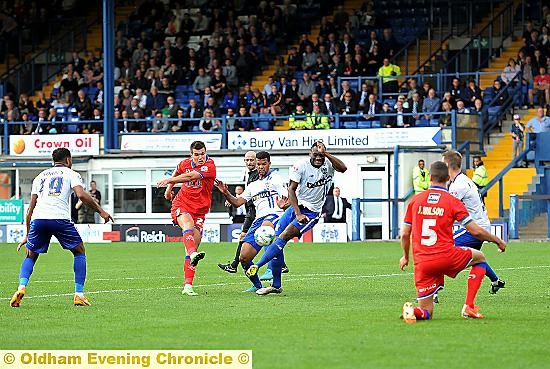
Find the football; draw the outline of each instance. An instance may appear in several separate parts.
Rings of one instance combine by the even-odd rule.
[[[269,226],[261,226],[255,231],[254,238],[256,242],[259,246],[266,246],[270,245],[275,237],[275,232],[273,228]]]

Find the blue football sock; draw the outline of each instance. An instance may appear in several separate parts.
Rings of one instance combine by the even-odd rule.
[[[266,248],[264,253],[257,264],[255,264],[259,267],[260,267],[266,264],[276,256],[277,256],[280,251],[286,246],[287,243],[288,242],[280,238],[277,238],[271,245]]]
[[[26,286],[28,283],[33,270],[36,261],[30,258],[26,257],[23,261],[21,266],[19,280],[19,285]]]
[[[251,282],[252,282],[255,287],[259,289],[263,287],[258,275],[257,274],[249,278]],[[241,265],[244,271],[246,272],[253,264],[253,262],[251,261],[247,263],[241,263]]]
[[[497,275],[487,262],[483,262],[476,265],[481,266],[485,268],[486,270],[486,276],[493,282],[498,280],[499,279]]]
[[[74,254],[73,268],[75,277],[75,293],[84,293],[84,287],[86,276],[86,254]]]
[[[272,267],[272,273],[273,277],[272,286],[276,288],[280,288],[282,284],[282,268],[284,264],[284,255],[282,249],[277,256],[270,262]]]

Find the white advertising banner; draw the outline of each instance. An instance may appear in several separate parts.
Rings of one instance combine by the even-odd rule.
[[[200,242],[209,243],[219,243],[220,241],[220,225],[218,224],[204,224],[203,228],[202,241]]]
[[[60,134],[58,135],[10,135],[10,155],[18,156],[43,157],[51,157],[51,154],[54,149],[62,147],[70,149],[72,156],[78,156],[99,155],[100,139],[99,134]]]
[[[122,135],[121,142],[121,150],[125,151],[153,151],[157,152],[162,151],[189,151],[190,146],[193,141],[202,141],[205,143],[207,150],[221,150],[222,134],[180,134],[172,133],[170,134],[129,135]]]
[[[320,130],[266,131],[242,132],[228,132],[228,150],[283,150],[310,149],[314,142],[322,140],[328,148],[363,149],[371,149],[392,148],[397,145],[412,146],[438,146],[441,141],[440,127],[419,127],[415,128],[392,128],[370,129],[342,129]]]
[[[26,234],[26,226],[24,225],[8,225],[10,224],[6,225],[6,242],[9,243],[17,243],[21,242]]]
[[[110,240],[104,240],[103,236],[104,232],[112,232],[112,223],[106,223],[104,224],[75,224],[75,226],[82,239],[84,243],[110,243]]]
[[[347,243],[347,223],[318,223],[313,229],[313,242],[320,243]]]

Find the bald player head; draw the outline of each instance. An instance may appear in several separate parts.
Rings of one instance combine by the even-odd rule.
[[[252,170],[256,169],[256,153],[253,151],[248,151],[247,153],[246,151],[244,158],[245,166],[247,167],[248,171],[252,171]]]

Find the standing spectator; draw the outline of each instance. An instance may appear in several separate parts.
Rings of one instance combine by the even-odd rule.
[[[513,117],[514,121],[511,127],[511,134],[513,142],[512,143],[512,148],[513,158],[517,157],[523,150],[524,137],[525,125],[521,122],[521,118],[519,114],[515,114]]]
[[[531,56],[525,56],[525,63],[521,65],[522,71],[522,83],[527,89],[527,93],[529,108],[534,108],[534,75],[535,71],[532,64],[532,60]],[[523,110],[527,108],[527,106],[523,106]],[[523,101],[525,104],[525,97]]]
[[[97,188],[97,184],[93,179],[90,183],[90,194],[94,201],[99,205],[101,205],[101,200],[102,198],[101,193]],[[96,224],[100,224],[103,223],[103,219],[98,212],[94,212],[94,220]]]
[[[429,172],[427,168],[425,168],[425,164],[424,160],[420,159],[417,165],[413,169],[413,188],[416,194],[420,193],[425,190],[429,188],[430,184],[430,177]]]
[[[334,187],[332,196],[327,196],[322,211],[322,215],[325,223],[346,223],[346,209],[352,209],[351,205],[346,198],[340,196],[340,187]]]
[[[477,187],[479,192],[484,189],[487,185],[489,181],[488,178],[488,173],[486,168],[480,156],[473,156],[473,163],[474,171],[473,175],[472,180]],[[487,196],[487,192],[480,197],[485,206],[485,199]]]
[[[226,204],[229,204],[229,214],[232,219],[233,224],[234,223],[244,223],[244,221],[246,214],[246,204],[241,205],[238,207],[231,206],[227,201]],[[235,188],[235,196],[237,197],[242,194],[244,190],[243,186],[239,185],[238,184]]]
[[[550,132],[550,117],[544,115],[544,111],[542,107],[537,108],[537,116],[530,119],[525,128],[531,132],[535,133]]]
[[[382,87],[384,95],[390,95],[394,94],[398,92],[398,82],[396,77],[401,75],[401,71],[399,66],[390,63],[390,61],[388,58],[384,58],[382,67],[378,71],[378,76],[382,78]]]

